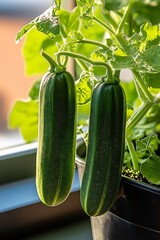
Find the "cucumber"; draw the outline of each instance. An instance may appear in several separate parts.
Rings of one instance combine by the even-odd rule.
[[[45,205],[54,206],[61,204],[68,196],[70,192],[74,175],[76,142],[76,97],[75,82],[71,74],[64,70],[61,72],[52,72],[48,73],[43,77],[40,88],[39,104],[38,133],[38,144],[36,160],[36,185],[38,194],[40,199]]]
[[[116,199],[120,185],[125,143],[125,134],[126,112],[126,103],[125,94],[120,84],[112,84],[102,83],[95,87],[92,95],[89,125],[89,132],[86,156],[86,161],[82,183],[80,193],[80,199],[82,207],[86,213],[90,216],[98,216],[102,215],[108,211],[111,207]]]

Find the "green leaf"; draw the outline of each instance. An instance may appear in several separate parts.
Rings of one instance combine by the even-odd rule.
[[[144,162],[141,166],[141,171],[142,173],[146,178],[149,182],[157,185],[160,185],[160,157],[158,156],[154,156],[156,157],[151,156],[149,159]]]
[[[156,88],[160,88],[160,73],[146,73],[148,74],[144,73],[143,77],[145,82],[147,83],[145,84],[149,87]]]
[[[137,140],[136,143],[136,151],[142,155],[140,156],[146,156],[144,157],[148,156],[148,157],[152,155],[154,155],[154,151],[157,150],[159,142],[159,140],[157,134],[152,134],[140,140]]]
[[[29,23],[24,26],[17,34],[16,39],[17,44],[19,40],[21,40],[24,35],[31,29],[35,26],[36,26],[38,31],[42,32],[48,36],[53,39],[55,35],[59,34],[59,23],[58,18],[55,14],[56,11],[58,7],[57,6],[56,2],[54,1],[53,5],[49,8],[43,13],[37,17]],[[61,3],[57,1],[59,5]]]
[[[110,10],[116,11],[119,10],[123,7],[128,3],[128,0],[102,0],[103,7],[107,10],[111,11]]]
[[[122,56],[114,55],[113,61],[112,59],[110,62],[114,69],[119,70],[124,69],[128,69],[126,68],[130,69],[134,69],[135,65],[135,63],[132,57],[130,56]]]
[[[77,99],[77,103],[78,105],[82,105],[87,103],[89,102],[91,98],[92,88],[91,81],[93,81],[92,77],[87,75],[83,75],[85,76],[80,77],[79,81],[78,79],[76,85]]]
[[[37,30],[44,33],[52,39],[54,39],[55,35],[59,34],[59,22],[57,17],[55,15],[54,18],[51,14],[51,16],[44,16],[37,18],[36,23]]]
[[[118,70],[124,69],[129,68],[127,69],[131,69],[135,68],[135,63],[133,58],[131,57],[133,56],[129,56],[122,51],[122,50],[119,49],[115,51],[110,62],[113,67]]]
[[[40,97],[39,96],[40,82],[40,81],[41,80],[37,81],[32,85],[32,87],[29,92],[29,96],[32,100],[36,100]]]
[[[37,139],[38,129],[37,124],[38,126],[38,101],[28,100],[17,100],[13,106],[11,111],[9,115],[9,127],[13,129],[18,128],[19,128],[22,135],[26,142],[30,142],[35,140]]]
[[[106,58],[106,52],[101,49],[99,49],[97,50],[91,54],[91,59],[94,61],[98,61],[105,62]]]
[[[154,45],[150,47],[145,50],[141,55],[142,61],[143,61],[147,64],[148,68],[148,69],[150,72],[155,71],[160,73],[160,47],[158,45]]]
[[[22,40],[22,38],[35,24],[32,20],[31,22],[22,27],[22,28],[17,34],[16,39],[16,43],[18,43],[21,38]]]
[[[65,10],[64,9],[57,12],[60,23],[61,30],[66,36],[67,38],[67,36],[70,32],[77,31],[79,27],[80,8],[76,7],[70,12],[69,12]]]
[[[76,49],[79,45],[80,43],[78,41],[82,40],[84,37],[82,34],[76,31],[71,32],[69,35],[68,33],[67,40],[67,45],[69,45],[69,48]]]
[[[139,34],[135,33],[131,38],[127,40],[129,46],[127,52],[128,57],[132,57],[135,63],[134,67],[140,72],[144,74],[145,73],[159,73],[160,71],[160,50],[159,46],[160,38],[160,30],[159,26],[156,25],[152,26],[151,24],[145,23],[141,28]]]
[[[59,22],[58,18],[55,14],[56,9],[57,11],[57,7],[56,3],[55,3],[42,14],[35,19],[35,24],[37,28],[38,31],[42,32],[48,36],[53,39],[55,36],[55,35],[59,34]]]
[[[25,62],[25,66],[27,75],[42,74],[46,72],[49,66],[48,64],[41,55],[41,53],[40,53],[42,49],[46,52],[51,55],[55,52],[58,51],[58,46],[57,48],[56,42],[60,42],[58,43],[61,44],[62,40],[60,35],[57,35],[54,39],[54,40],[51,39],[42,33],[33,28],[32,30],[27,33],[25,41],[23,47],[23,54]]]

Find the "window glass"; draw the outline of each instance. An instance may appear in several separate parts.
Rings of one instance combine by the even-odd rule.
[[[42,13],[50,6],[52,1],[50,0],[0,0],[0,27],[1,31],[0,44],[0,104],[0,149],[16,145],[24,142],[18,130],[14,130],[8,129],[7,122],[8,115],[12,105],[17,99],[22,98],[27,98],[28,91],[33,83],[37,78],[36,76],[32,77],[28,77],[25,72],[25,68],[22,53],[22,49],[23,40],[18,44],[15,43],[16,34],[21,28],[23,26],[41,13]]]

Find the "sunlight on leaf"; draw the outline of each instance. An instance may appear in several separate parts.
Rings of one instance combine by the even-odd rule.
[[[38,129],[38,103],[37,101],[29,100],[17,100],[14,105],[9,115],[9,127],[13,129],[19,128],[22,135],[26,142],[30,142],[35,140],[37,139]]]
[[[103,50],[99,49],[97,50],[91,54],[91,59],[94,61],[100,61],[105,62],[106,58],[106,54]]]
[[[59,24],[58,17],[54,15],[58,7],[55,1],[53,1],[53,3],[51,7],[49,8],[43,13],[37,17],[29,23],[24,26],[17,34],[16,39],[16,43],[18,43],[27,32],[35,26],[36,26],[38,31],[42,32],[47,35],[53,39],[55,35],[59,34]],[[60,4],[59,2],[58,4]]]
[[[51,39],[44,34],[38,31],[34,28],[31,31],[30,30],[26,36],[26,38],[23,47],[23,54],[25,62],[25,66],[27,75],[41,74],[46,72],[48,69],[49,65],[41,55],[41,53],[40,53],[42,49],[52,56],[53,52],[56,52],[58,49],[57,45],[54,43],[58,42],[61,43],[62,41],[61,37],[58,34],[54,39],[54,40]]]
[[[146,47],[148,42],[151,41],[155,40],[156,39],[160,36],[160,30],[158,26],[156,25],[153,26],[148,24],[149,23],[147,23],[143,25],[141,29],[141,32],[143,36],[145,36],[144,42],[143,40],[141,43],[139,49],[140,52],[143,52],[144,51]]]
[[[85,75],[83,76],[77,81],[76,85],[77,99],[77,103],[78,105],[82,105],[87,103],[89,102],[91,98],[92,88],[91,82],[92,80],[91,76]]]
[[[160,157],[158,156],[154,156],[156,157],[151,157],[142,164],[141,169],[141,170],[143,174],[149,182],[154,183],[152,184],[160,185],[160,175],[159,171],[160,167]]]
[[[55,36],[55,35],[59,34],[59,25],[58,18],[56,17],[48,18],[42,17],[44,18],[39,18],[36,23],[37,30],[44,33],[48,36],[53,39]]]
[[[16,43],[20,43],[19,42],[22,38],[35,24],[32,20],[31,22],[27,24],[24,26],[23,27],[17,34],[16,39]]]

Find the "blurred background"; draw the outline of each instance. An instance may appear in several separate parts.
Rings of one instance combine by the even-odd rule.
[[[29,22],[37,16],[42,13],[49,7],[51,6],[52,1],[50,0],[0,0],[0,30],[1,28],[0,37],[0,96],[0,149],[8,147],[19,144],[24,142],[18,130],[12,130],[8,128],[7,121],[8,115],[12,105],[16,100],[16,99],[27,98],[27,94],[34,81],[38,79],[36,76],[32,77],[28,77],[25,72],[25,67],[21,49],[23,44],[24,39],[18,44],[15,43],[16,34],[25,24]]]

